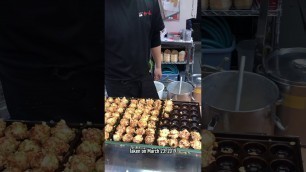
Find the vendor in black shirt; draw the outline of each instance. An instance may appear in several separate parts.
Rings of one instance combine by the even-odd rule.
[[[162,75],[161,66],[161,46],[160,33],[164,28],[164,24],[160,12],[158,0],[105,0],[105,68],[106,89],[109,97],[121,97],[152,98],[158,98],[158,96],[153,80],[160,80]],[[149,63],[150,55],[151,53],[155,62],[154,76],[151,76],[149,72]]]
[[[63,119],[69,122],[80,122],[93,121],[96,123],[102,123],[103,119],[104,90],[103,45],[103,0],[93,0],[87,1],[81,0],[65,1],[43,0],[16,1],[8,0],[0,0],[0,77],[8,109],[12,119],[29,120],[56,120]]]

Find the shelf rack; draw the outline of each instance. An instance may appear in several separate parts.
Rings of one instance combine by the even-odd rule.
[[[201,10],[202,16],[259,16],[260,14],[260,5],[258,1],[254,0],[254,2],[251,9],[247,10],[237,10],[233,8],[232,8],[229,10]],[[268,16],[279,16],[281,12],[281,4],[282,4],[280,0],[279,0],[278,5],[278,6],[275,10],[271,10],[271,8],[268,12]]]

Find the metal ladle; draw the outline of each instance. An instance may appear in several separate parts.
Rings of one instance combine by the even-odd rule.
[[[243,76],[245,65],[245,56],[242,56],[241,58],[241,62],[239,72],[238,86],[237,91],[236,102],[235,111],[239,111],[240,108],[241,96],[243,84]]]

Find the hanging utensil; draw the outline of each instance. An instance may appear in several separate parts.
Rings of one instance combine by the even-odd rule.
[[[180,83],[179,88],[179,94],[181,94],[182,82],[182,77],[180,77],[180,81],[179,85]]]
[[[241,62],[239,72],[238,87],[236,99],[236,102],[235,111],[239,111],[240,107],[241,95],[243,83],[243,76],[245,64],[245,56],[242,56],[241,58]]]
[[[298,2],[298,4],[301,15],[304,28],[305,33],[306,31],[306,9],[305,11],[306,6],[304,2],[306,1],[301,0],[297,0]]]

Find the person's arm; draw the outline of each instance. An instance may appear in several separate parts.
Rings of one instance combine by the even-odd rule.
[[[152,23],[151,36],[151,53],[153,57],[155,64],[154,76],[154,80],[160,80],[162,76],[162,71],[161,64],[162,60],[161,55],[161,46],[160,31],[164,29],[165,26],[161,15],[158,0],[155,0],[154,7]]]
[[[152,48],[151,47],[151,52],[155,63],[154,76],[154,80],[160,80],[162,76],[162,71],[161,64],[162,60],[161,55],[161,47],[159,44],[159,46]]]

